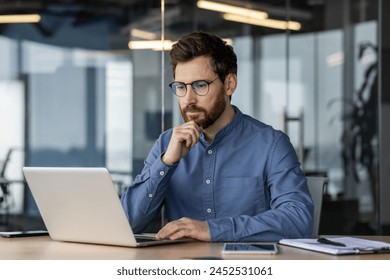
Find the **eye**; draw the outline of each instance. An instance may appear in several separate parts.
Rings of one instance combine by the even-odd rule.
[[[195,82],[194,83],[194,87],[200,89],[206,88],[208,85],[206,81],[197,81]]]
[[[174,84],[177,90],[183,90],[187,87],[182,83],[176,83]]]

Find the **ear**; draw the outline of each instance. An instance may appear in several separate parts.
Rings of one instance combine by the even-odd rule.
[[[228,96],[232,96],[237,86],[237,76],[235,74],[231,73],[230,74],[229,73],[225,79],[225,91]]]

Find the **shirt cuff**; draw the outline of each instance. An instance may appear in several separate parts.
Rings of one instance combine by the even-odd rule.
[[[158,157],[151,167],[150,172],[152,183],[151,185],[156,186],[164,185],[168,183],[173,173],[177,166],[177,164],[171,165],[167,165],[162,162],[161,158],[163,154],[159,157]]]
[[[211,242],[232,241],[236,241],[234,239],[234,229],[232,220],[229,218],[225,219],[218,219],[208,220],[207,222],[209,226],[210,235],[211,239]]]
[[[164,157],[165,152],[161,154],[159,158],[160,162],[166,166],[169,167],[177,166],[180,160],[170,165],[169,164],[165,164],[162,160],[163,155]]]

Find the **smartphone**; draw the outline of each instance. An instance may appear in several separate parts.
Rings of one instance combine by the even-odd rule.
[[[39,236],[48,235],[48,231],[44,230],[29,230],[27,231],[14,231],[0,232],[0,236],[3,237],[9,238],[18,237],[24,237],[35,236]]]
[[[224,254],[275,254],[278,252],[277,245],[274,243],[225,243],[222,252]]]

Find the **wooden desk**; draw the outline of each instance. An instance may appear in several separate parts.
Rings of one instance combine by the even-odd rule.
[[[376,254],[336,256],[320,253],[279,245],[279,253],[275,255],[257,255],[254,257],[228,257],[222,256],[221,251],[223,243],[214,243],[196,242],[156,246],[144,248],[132,248],[112,246],[83,244],[53,241],[47,236],[42,237],[4,238],[0,238],[0,259],[7,260],[81,260],[85,259],[92,260],[127,260],[131,259],[146,260],[157,260],[164,259],[168,260],[183,259],[206,258],[245,259],[292,260],[335,260],[339,259],[344,260],[390,260],[390,254]],[[365,236],[361,238],[390,242],[390,236]]]

